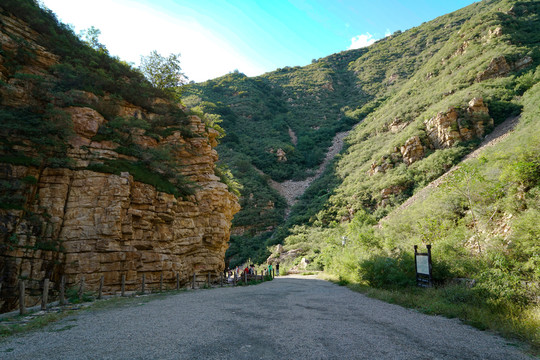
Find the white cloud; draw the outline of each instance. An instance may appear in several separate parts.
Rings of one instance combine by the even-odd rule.
[[[374,36],[368,32],[367,33],[358,35],[353,37],[351,40],[351,44],[348,49],[348,50],[361,48],[366,47],[372,44],[379,39],[374,38]]]
[[[390,29],[387,28],[385,33],[385,37],[387,37],[393,34],[392,33],[390,30]]]

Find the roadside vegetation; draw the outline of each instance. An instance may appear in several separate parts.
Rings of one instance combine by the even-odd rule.
[[[459,318],[481,329],[491,329],[525,341],[540,349],[540,198],[540,163],[539,120],[540,84],[536,84],[522,96],[523,111],[520,122],[512,134],[495,146],[485,149],[479,157],[465,162],[423,201],[418,201],[402,211],[391,214],[377,225],[377,218],[365,212],[355,214],[353,221],[329,227],[297,227],[285,241],[285,249],[309,249],[302,255],[311,261],[308,269],[323,270],[338,282],[385,300],[418,309],[424,312]],[[434,289],[416,289],[413,244],[422,247],[427,244],[432,244]],[[346,237],[346,245],[342,246],[342,238]]]
[[[242,236],[233,237],[227,256],[236,261],[249,256],[262,263],[276,244],[282,243],[286,251],[302,249],[297,257],[279,267],[285,269],[299,264],[303,257],[309,264],[306,271],[323,271],[337,280],[392,301],[433,313],[460,318],[480,328],[492,329],[539,346],[540,240],[540,124],[540,69],[540,6],[537,1],[498,0],[480,2],[403,32],[397,32],[367,48],[333,55],[304,67],[280,69],[252,79],[239,74],[232,74],[206,83],[192,85],[185,91],[191,101],[216,103],[228,135],[220,146],[224,159],[240,182],[252,183],[241,192],[244,208],[234,221],[234,226],[252,225]],[[483,151],[478,157],[461,164],[462,158],[477,148],[482,139],[458,142],[447,148],[430,147],[425,121],[452,108],[464,113],[472,98],[482,98],[496,127],[510,117],[520,116],[516,129],[500,143]],[[263,181],[253,182],[253,178],[267,176],[276,181],[306,177],[321,158],[318,154],[337,131],[352,129],[344,149],[298,201],[287,219],[269,224],[257,194],[270,191]],[[415,288],[413,245],[433,245],[435,288],[424,291]],[[427,150],[422,158],[410,164],[390,156],[416,135]],[[456,165],[458,169],[424,199],[403,210],[396,210],[403,202]],[[302,137],[316,139],[314,162],[306,161],[300,141]],[[486,73],[501,58],[509,65],[509,71]],[[276,153],[268,150],[278,148],[285,150],[287,162],[278,161]],[[387,166],[385,171],[369,173],[374,164]],[[392,124],[402,124],[400,131],[391,131]],[[296,134],[297,145],[289,134],[289,127]],[[520,61],[528,61],[528,66],[518,67]]]

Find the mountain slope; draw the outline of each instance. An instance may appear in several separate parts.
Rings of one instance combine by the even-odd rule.
[[[185,91],[187,104],[197,105],[221,115],[227,135],[219,146],[228,156],[224,159],[240,182],[248,184],[242,192],[242,210],[233,223],[241,229],[243,247],[265,241],[265,245],[281,242],[292,225],[308,223],[323,226],[350,220],[357,211],[367,211],[380,218],[415,192],[443,173],[478,145],[479,139],[510,115],[519,113],[520,105],[514,99],[531,85],[531,71],[538,62],[537,1],[483,1],[404,32],[397,32],[367,48],[339,53],[316,61],[305,67],[285,68],[254,78],[233,74],[201,84],[190,85]],[[283,223],[283,210],[286,205],[261,179],[252,187],[253,166],[277,181],[307,178],[321,161],[335,133],[358,124],[346,141],[347,148],[337,164],[311,186],[293,209],[289,220],[270,240],[266,240],[272,233],[256,236]],[[273,216],[251,209],[264,207],[257,199],[270,199],[274,203]],[[446,132],[443,127],[455,127]]]
[[[283,268],[306,263],[309,270],[323,270],[336,276],[343,283],[351,282],[381,289],[380,296],[423,311],[460,318],[482,328],[490,328],[540,346],[538,300],[540,289],[540,197],[540,67],[540,3],[536,1],[484,1],[437,20],[450,21],[466,13],[470,14],[439,52],[433,54],[401,88],[353,129],[347,140],[348,147],[335,161],[332,169],[306,192],[285,228],[275,236],[284,238],[284,250],[296,254],[294,259],[277,249],[269,261],[280,261]],[[426,244],[432,245],[434,283],[437,288],[426,292],[415,290],[413,246],[418,244],[422,250]],[[494,127],[519,114],[515,129],[498,142],[461,162]],[[457,164],[458,168],[437,181],[439,185],[402,209],[397,207]],[[312,204],[319,200],[322,210],[314,212]]]

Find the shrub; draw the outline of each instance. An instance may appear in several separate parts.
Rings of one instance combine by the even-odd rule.
[[[414,258],[409,254],[401,254],[397,258],[379,255],[375,255],[360,262],[360,277],[371,286],[381,288],[405,287],[415,285],[415,281]]]

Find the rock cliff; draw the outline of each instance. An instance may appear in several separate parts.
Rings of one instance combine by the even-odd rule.
[[[207,127],[199,117],[185,114],[187,110],[162,99],[153,99],[154,108],[172,108],[182,119],[183,127],[179,128],[176,121],[161,121],[169,114],[132,104],[109,93],[98,94],[71,88],[58,95],[36,96],[36,75],[42,81],[56,82],[55,74],[49,69],[63,60],[40,45],[38,33],[20,20],[0,13],[0,69],[2,84],[0,92],[1,109],[6,113],[27,114],[29,108],[52,108],[72,131],[64,144],[66,160],[61,163],[50,161],[50,156],[42,153],[36,143],[47,138],[46,133],[31,139],[25,138],[16,126],[1,129],[0,172],[2,203],[0,207],[0,311],[7,311],[16,306],[16,285],[19,279],[27,280],[29,305],[38,297],[41,280],[49,277],[55,287],[63,274],[68,286],[75,286],[83,276],[89,289],[96,289],[103,275],[105,292],[119,292],[122,275],[126,275],[126,290],[138,290],[143,273],[149,288],[157,287],[162,274],[165,286],[174,287],[178,273],[181,283],[186,283],[194,272],[206,277],[210,273],[215,279],[224,268],[224,256],[229,240],[231,220],[239,209],[238,200],[213,172],[218,154],[214,149],[218,132]],[[156,186],[137,180],[130,171],[103,171],[115,161],[119,164],[144,165],[152,160],[157,164],[152,175],[160,179],[174,177],[189,182],[190,191],[183,195],[158,190]],[[137,122],[158,123],[153,132],[147,127],[126,127],[120,130],[110,124],[114,122],[128,125]],[[13,66],[11,55],[22,50],[31,54],[24,63]],[[155,154],[169,158],[177,167],[168,170]],[[114,129],[120,138],[108,138],[102,133]],[[127,140],[136,151],[126,151]],[[11,121],[16,125],[26,119]],[[31,159],[25,163],[21,159]]]

